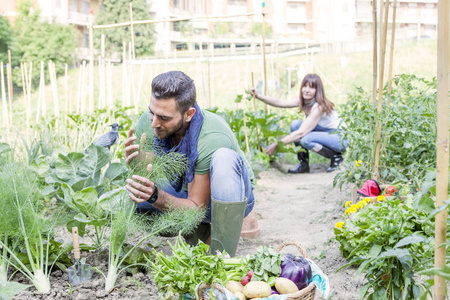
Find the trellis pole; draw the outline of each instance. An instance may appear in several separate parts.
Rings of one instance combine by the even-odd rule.
[[[390,104],[391,87],[392,83],[392,72],[393,66],[394,52],[395,36],[396,16],[397,0],[394,0],[393,9],[392,25],[391,34],[391,43],[389,67],[388,89],[388,103]]]
[[[374,0],[372,2],[373,24],[373,73],[372,102],[376,102],[377,86],[377,67],[378,69],[377,56],[378,56],[377,51],[378,46],[377,43],[377,2],[378,1]]]
[[[135,57],[135,52],[134,35],[133,18],[133,13],[132,2],[130,2],[130,19],[131,27],[130,25],[131,43],[131,53],[130,53],[134,61]]]
[[[13,96],[13,89],[12,72],[11,65],[12,67],[11,58],[11,53],[9,49],[8,50],[8,55],[7,74],[7,84],[8,90],[9,106],[9,110],[10,124],[14,123],[13,122],[12,118],[13,118],[12,106]]]
[[[5,82],[3,62],[0,62],[1,76],[0,81],[1,79],[1,84],[2,104],[2,115],[3,123],[2,121],[3,126],[8,127],[9,125],[8,107],[7,104],[6,97]]]
[[[258,144],[258,150],[261,151],[261,148],[259,136],[259,131],[257,126],[255,126],[256,135]],[[256,105],[255,94],[254,92],[252,98],[254,106],[254,111],[256,117]],[[254,83],[254,79],[253,72],[251,73],[252,79],[252,87],[255,87],[256,90],[256,88]]]
[[[59,105],[58,100],[57,83],[56,79],[55,68],[54,64],[50,59],[48,63],[49,73],[51,86],[52,96],[53,96],[54,112],[55,116],[58,117],[59,115]]]
[[[385,6],[384,21],[382,17],[380,20],[380,28],[383,28],[380,32],[381,35],[380,40],[380,66],[379,68],[380,72],[378,90],[378,101],[377,114],[378,116],[376,134],[376,141],[375,154],[374,165],[373,178],[378,181],[378,175],[379,161],[381,142],[381,122],[382,104],[383,90],[384,68],[386,45],[387,28],[388,22],[389,4],[389,0],[386,0]],[[381,0],[381,5],[383,4],[383,0]]]
[[[88,111],[91,111],[90,112],[94,110],[94,57],[93,26],[93,13],[91,8],[89,11],[89,47],[90,53],[89,58],[90,56],[89,71],[89,102]]]
[[[450,25],[449,22],[450,0],[440,0],[438,4],[438,33],[437,66],[437,116],[436,167],[436,207],[444,205],[444,201],[448,199],[449,159],[449,110],[448,105],[450,101],[449,94],[450,51],[449,34]],[[446,262],[446,247],[441,245],[446,242],[447,218],[447,210],[444,210],[437,214],[435,220],[435,259],[434,263],[435,267],[439,269],[443,268]],[[446,292],[446,284],[445,279],[435,274],[434,279],[434,296],[436,300],[444,300]]]
[[[262,25],[262,46],[263,60],[264,80],[264,95],[267,95],[267,72],[266,63],[265,36],[265,26],[266,22],[265,17],[266,12],[265,11],[262,11],[263,22]],[[268,110],[268,106],[269,105],[265,104],[265,111],[267,114]],[[262,9],[264,10],[265,6],[265,2],[262,2]]]

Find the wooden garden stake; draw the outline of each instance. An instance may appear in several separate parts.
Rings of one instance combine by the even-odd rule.
[[[26,85],[27,95],[27,109],[26,107],[27,115],[27,120],[28,122],[31,118],[31,98],[32,80],[32,68],[33,64],[34,63],[30,62],[29,75],[27,75],[27,71],[25,67],[24,71],[27,76],[25,78],[27,79],[25,83]]]
[[[21,71],[22,87],[23,91],[23,95],[28,99],[27,87],[27,83],[25,80],[25,74],[24,67],[24,63],[21,62],[20,65]],[[26,124],[27,128],[29,128],[30,118],[30,116],[28,108],[28,102],[27,105]]]
[[[258,150],[261,151],[261,148],[259,135],[259,131],[257,126],[255,126],[256,135],[258,144]],[[254,111],[256,117],[256,107],[255,92],[252,97],[253,102],[254,106]],[[251,73],[252,77],[252,87],[255,87],[256,90],[256,88],[254,82],[253,72]]]
[[[373,23],[373,83],[372,98],[372,102],[376,102],[377,86],[377,69],[378,65],[377,60],[377,46],[378,48],[377,41],[377,1],[373,0],[372,3]]]
[[[132,2],[130,2],[130,22],[131,26],[130,24],[131,44],[131,51],[130,56],[131,54],[133,61],[135,58],[135,52],[134,35],[133,18],[133,13]]]
[[[104,108],[105,106],[105,79],[104,64],[104,60],[100,55],[98,59],[99,63],[99,99],[98,108]]]
[[[81,95],[82,83],[82,65],[80,65],[79,70],[78,87],[77,91],[76,106],[76,114],[78,114],[80,113],[81,101],[82,93]]]
[[[90,112],[94,110],[94,45],[93,38],[94,40],[93,33],[93,13],[91,8],[89,11],[89,47],[90,53],[89,74],[89,110]]]
[[[44,63],[45,62],[41,61],[41,76],[40,87],[42,95],[41,96],[42,114],[42,115],[45,119],[46,115],[46,102],[45,87],[46,89],[45,82]],[[40,119],[37,119],[37,123],[39,120]]]
[[[12,78],[11,59],[11,53],[9,49],[8,50],[8,55],[7,74],[7,84],[8,90],[9,106],[9,110],[10,124],[14,123],[13,122],[12,118],[13,116],[12,108],[13,94],[13,85]]]
[[[395,34],[396,18],[396,14],[397,0],[394,0],[393,9],[392,25],[391,36],[391,47],[390,52],[389,69],[388,88],[388,104],[390,104],[391,87],[392,81],[392,72],[393,66],[394,52]]]
[[[2,123],[4,127],[8,127],[9,126],[9,122],[8,109],[6,98],[5,81],[4,73],[3,62],[0,62],[1,74],[1,79],[0,77],[1,83],[2,103],[2,117],[3,121]]]
[[[80,109],[80,113],[83,114],[86,112],[86,90],[85,86],[86,80],[86,62],[87,61],[83,60],[82,69],[82,75],[81,94]]]
[[[107,79],[107,96],[108,108],[113,108],[112,91],[112,69],[111,64],[113,64],[109,61],[108,60],[107,69],[107,73],[106,71]]]
[[[450,100],[449,95],[450,47],[448,30],[450,25],[449,21],[450,0],[440,0],[438,6],[438,22],[437,77],[437,114],[436,169],[436,207],[444,205],[444,201],[448,199],[449,141],[449,110],[448,105]],[[439,269],[443,268],[446,262],[446,254],[447,248],[441,245],[446,242],[447,218],[447,210],[444,210],[437,214],[435,220],[435,256],[434,267]],[[444,300],[446,296],[446,284],[445,279],[435,274],[434,279],[434,299],[439,300]]]
[[[389,4],[389,0],[386,0],[385,7],[384,20],[381,21],[380,27],[383,26],[383,30],[381,31],[380,46],[380,70],[379,83],[378,90],[379,88],[378,97],[378,107],[377,109],[378,117],[381,118],[382,108],[383,87],[385,54],[386,42],[387,30],[388,20]],[[373,179],[378,180],[379,157],[380,153],[381,141],[381,120],[377,120],[376,143],[374,164]],[[383,0],[380,1],[383,3]]]
[[[48,65],[50,79],[52,95],[53,97],[54,110],[55,116],[59,117],[59,113],[58,96],[56,82],[56,77],[54,65],[51,60],[49,60]]]
[[[65,64],[65,74],[64,78],[65,96],[65,108],[66,116],[67,118],[67,114],[71,109],[71,102],[69,105],[68,88],[68,64]]]
[[[264,95],[267,95],[267,79],[266,60],[265,40],[265,23],[266,25],[265,16],[266,12],[263,11],[262,14],[263,18],[262,31],[262,45],[263,59],[264,79]],[[267,114],[268,110],[268,106],[269,105],[265,104],[265,111]],[[264,10],[265,4],[265,2],[262,2],[262,7]]]

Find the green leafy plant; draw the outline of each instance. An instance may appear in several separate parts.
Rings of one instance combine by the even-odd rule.
[[[182,240],[181,235],[179,235],[174,246],[168,242],[172,250],[172,256],[166,256],[162,251],[158,253],[154,250],[155,260],[147,260],[152,269],[151,273],[158,287],[158,290],[163,299],[173,299],[177,294],[181,295],[185,293],[193,292],[198,284],[203,283],[209,284],[216,283],[223,283],[226,278],[226,274],[224,270],[224,263],[221,257],[214,255],[208,255],[209,246],[200,241],[196,246],[190,246]]]
[[[428,169],[435,166],[436,162],[435,153],[436,129],[436,80],[427,81],[414,75],[400,75],[393,78],[391,95],[389,97],[386,86],[383,92],[383,110],[380,117],[377,112],[376,103],[372,103],[370,95],[361,88],[357,88],[356,92],[344,106],[340,113],[347,126],[344,137],[349,139],[349,149],[346,153],[346,159],[343,164],[344,170],[338,173],[334,179],[334,184],[342,187],[344,182],[353,182],[359,186],[373,174],[376,139],[376,127],[377,121],[381,122],[381,140],[379,164],[379,182],[394,183],[404,183],[418,187]]]
[[[365,274],[366,283],[359,294],[360,299],[416,299],[426,291],[425,284],[413,275],[432,264],[434,227],[426,211],[419,211],[413,208],[411,198],[404,204],[398,199],[367,205],[355,213],[350,213],[347,221],[334,228],[337,242],[339,240],[341,253],[350,261],[344,267],[355,265],[359,267],[357,272]]]
[[[29,279],[39,292],[47,293],[50,289],[49,273],[61,255],[67,252],[64,248],[51,242],[53,237],[53,229],[66,222],[65,215],[55,211],[50,216],[45,214],[40,203],[39,190],[35,173],[18,163],[12,162],[2,166],[0,174],[1,205],[4,209],[0,211],[2,222],[8,221],[0,227],[0,245],[2,249],[2,255],[0,262],[6,262]]]

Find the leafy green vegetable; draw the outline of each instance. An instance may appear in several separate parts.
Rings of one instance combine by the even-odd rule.
[[[268,282],[270,277],[278,277],[281,273],[281,262],[283,259],[283,254],[276,252],[274,248],[263,246],[259,246],[256,250],[255,254],[248,256],[248,266],[249,270],[253,270],[254,272],[251,280],[254,281],[262,280]]]
[[[155,256],[155,261],[149,260],[148,262],[152,268],[151,272],[158,287],[159,292],[164,299],[173,299],[176,294],[182,295],[184,293],[193,292],[197,284],[204,283],[210,284],[215,283],[223,283],[226,278],[226,274],[224,270],[224,262],[221,257],[214,255],[208,255],[209,246],[200,241],[196,246],[190,246],[182,240],[181,235],[179,235],[174,246],[168,242],[172,250],[172,256],[166,256],[162,251],[158,253],[154,250]]]

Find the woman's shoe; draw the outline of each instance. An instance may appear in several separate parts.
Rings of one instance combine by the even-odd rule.
[[[309,154],[308,150],[304,150],[306,151],[298,152],[297,155],[300,162],[298,166],[292,169],[290,169],[289,168],[288,173],[292,174],[307,173],[311,172],[310,171],[309,164]]]

